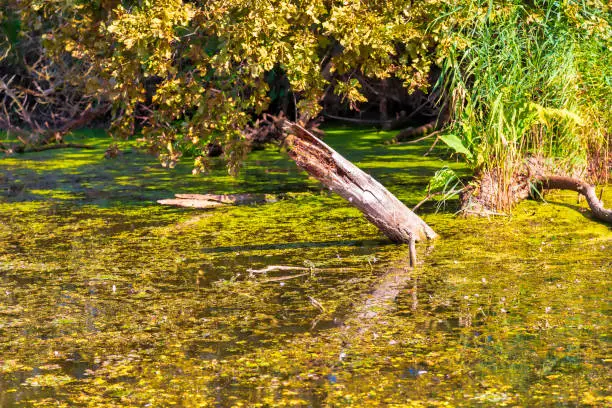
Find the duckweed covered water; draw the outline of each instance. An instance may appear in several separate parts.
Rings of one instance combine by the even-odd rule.
[[[436,214],[432,203],[419,212],[441,236],[436,242],[418,245],[421,265],[413,271],[407,268],[406,247],[393,245],[341,199],[328,193],[273,149],[254,153],[237,180],[225,175],[221,165],[209,176],[192,176],[187,162],[168,172],[128,142],[121,144],[125,154],[111,161],[101,158],[109,139],[94,132],[82,136],[98,148],[91,151],[53,151],[0,159],[2,194],[0,201],[0,406],[338,406],[603,406],[611,404],[609,356],[610,272],[612,268],[612,232],[610,227],[592,220],[572,192],[547,195],[547,203],[523,202],[510,218],[464,219],[454,217],[452,205]],[[423,157],[427,145],[382,145],[391,134],[363,130],[330,128],[326,141],[377,178],[409,206],[421,200],[427,179],[444,164],[440,157]],[[158,206],[154,201],[178,193],[258,193],[281,194],[278,202],[261,205],[194,210]],[[296,266],[302,269],[254,273],[247,271],[274,265]],[[604,191],[604,201],[612,203],[612,187]]]

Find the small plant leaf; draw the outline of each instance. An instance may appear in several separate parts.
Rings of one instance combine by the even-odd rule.
[[[448,188],[451,183],[456,183],[459,179],[455,172],[451,168],[445,167],[435,172],[433,177],[429,181],[427,191],[431,193],[438,192],[445,192],[450,188]]]
[[[440,139],[448,146],[453,149],[456,153],[460,153],[464,154],[468,159],[472,159],[473,155],[462,142],[459,137],[453,134],[449,134],[441,136],[440,135]]]

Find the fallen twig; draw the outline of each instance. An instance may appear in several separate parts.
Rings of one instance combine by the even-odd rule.
[[[426,197],[413,207],[411,211],[416,212],[417,209],[426,202],[430,200],[432,198],[439,195],[443,194],[443,192],[437,192],[433,193],[428,193]]]
[[[433,150],[437,144],[440,139],[439,136],[437,136],[433,143],[426,153],[423,156],[425,157],[429,155]],[[435,132],[431,135],[438,133],[440,132]]]
[[[324,307],[319,301],[314,298],[310,296],[307,296],[310,301],[312,305],[319,309],[321,312],[322,313],[326,313],[326,309]]]

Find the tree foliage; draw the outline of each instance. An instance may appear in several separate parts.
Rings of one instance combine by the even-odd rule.
[[[359,77],[378,79],[397,78],[409,90],[427,90],[432,84],[432,66],[440,66],[444,73],[438,84],[443,96],[439,103],[451,104],[451,133],[442,137],[450,146],[465,156],[476,169],[504,161],[509,142],[524,153],[544,131],[548,140],[560,140],[566,153],[578,148],[585,152],[592,145],[607,146],[610,130],[610,71],[611,30],[608,4],[599,0],[554,2],[545,0],[531,2],[466,0],[458,1],[360,0],[125,0],[68,1],[64,0],[6,0],[1,41],[6,45],[28,36],[40,36],[47,57],[56,63],[78,65],[83,73],[70,79],[80,82],[82,92],[113,104],[112,132],[121,137],[141,130],[145,140],[167,166],[172,166],[186,149],[195,152],[195,171],[207,169],[206,146],[212,142],[222,144],[231,171],[235,171],[246,153],[243,130],[268,108],[277,90],[272,90],[281,77],[286,81],[295,103],[295,116],[315,117],[320,111],[322,98],[334,92],[354,108],[366,100]],[[10,29],[8,15],[18,15],[18,27],[34,27],[28,31]],[[586,130],[580,123],[593,123],[587,130],[594,137],[566,138]],[[535,150],[554,150],[549,143],[540,143]]]
[[[398,77],[411,89],[426,88],[436,40],[426,29],[439,2],[374,1],[370,2],[307,0],[302,1],[268,0],[183,1],[177,0],[120,2],[111,0],[87,2],[43,1],[32,0],[19,3],[24,21],[58,20],[43,29],[42,37],[46,48],[56,59],[71,58],[75,63],[87,65],[92,70],[83,78],[85,92],[101,95],[112,102],[114,109],[113,132],[120,135],[133,133],[140,119],[146,139],[161,152],[162,161],[171,166],[179,156],[182,146],[191,145],[201,151],[211,140],[219,140],[224,146],[231,169],[245,156],[240,133],[250,121],[268,107],[270,86],[265,76],[275,68],[283,72],[297,101],[296,109],[299,115],[315,116],[320,110],[319,102],[326,92],[337,92],[353,105],[365,100],[355,77],[357,72],[373,78]],[[204,155],[196,158],[196,168],[206,168]]]

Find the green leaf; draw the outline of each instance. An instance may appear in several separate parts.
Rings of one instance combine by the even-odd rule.
[[[471,160],[473,158],[473,154],[468,149],[462,142],[460,138],[453,134],[449,134],[441,136],[440,135],[440,139],[448,146],[453,149],[456,153],[460,153],[465,154],[466,157]]]
[[[450,183],[458,183],[459,179],[455,172],[451,168],[445,167],[436,172],[432,178],[429,181],[426,191],[431,193],[448,191]]]

